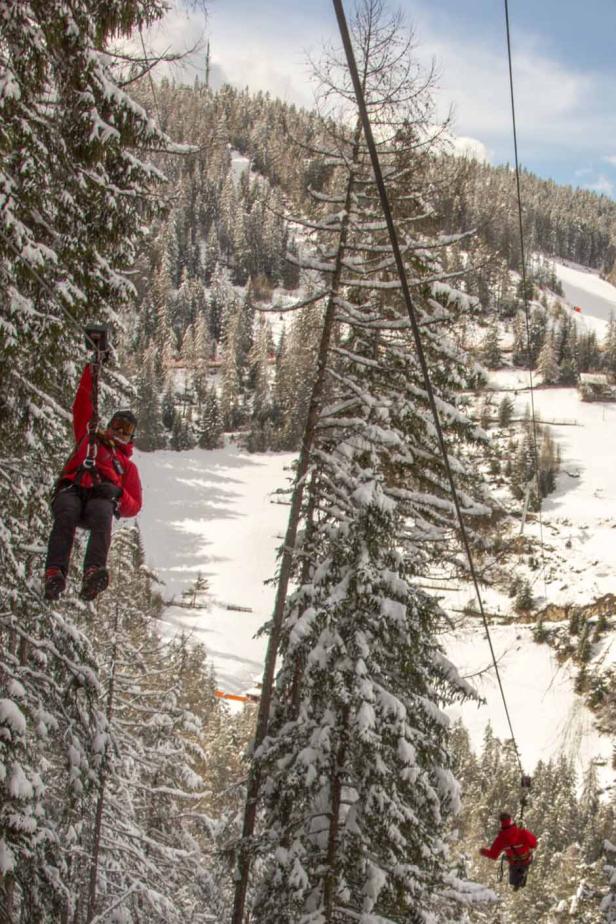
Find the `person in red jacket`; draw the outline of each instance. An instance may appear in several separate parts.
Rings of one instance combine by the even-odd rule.
[[[137,423],[136,417],[128,410],[119,410],[114,413],[105,430],[96,433],[94,446],[90,447],[88,427],[94,411],[92,399],[92,369],[89,363],[83,371],[73,405],[73,425],[76,444],[59,477],[52,505],[54,519],[48,545],[44,593],[47,600],[56,600],[65,588],[75,529],[79,526],[89,530],[90,534],[85,555],[81,597],[90,601],[108,586],[109,579],[106,564],[111,538],[113,515],[132,518],[141,510],[142,490],[138,471],[131,459],[133,448],[132,443]]]
[[[504,850],[509,866],[509,882],[515,891],[525,886],[529,867],[532,860],[532,851],[537,847],[537,839],[533,833],[527,829],[516,826],[508,812],[502,812],[499,817],[501,827],[498,834],[489,848],[482,847],[479,852],[483,856],[495,861]]]

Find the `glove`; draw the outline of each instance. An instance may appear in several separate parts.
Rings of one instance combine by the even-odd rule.
[[[102,484],[94,486],[93,496],[105,499],[110,500],[116,505],[123,493],[123,488],[110,482],[103,482]]]
[[[489,857],[489,852],[487,848],[483,847],[484,848],[480,848],[479,853],[482,856],[490,858]]]

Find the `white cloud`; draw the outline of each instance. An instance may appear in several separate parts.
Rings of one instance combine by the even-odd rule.
[[[616,155],[606,155],[602,157],[603,161],[611,165],[612,166],[616,167]]]
[[[315,103],[306,61],[306,54],[297,35],[285,32],[284,16],[281,16],[279,29],[273,29],[267,19],[251,12],[239,17],[231,17],[227,9],[219,19],[217,8],[211,5],[207,22],[203,15],[181,9],[172,9],[167,15],[144,34],[148,55],[187,53],[184,61],[173,64],[160,63],[153,74],[157,80],[162,76],[172,76],[181,81],[192,83],[195,75],[204,76],[206,42],[210,42],[212,86],[218,87],[227,82],[240,87],[248,86],[253,90],[269,91],[273,95],[286,101],[310,107]],[[144,54],[138,33],[121,46],[138,56]],[[197,44],[196,50],[188,53]]]
[[[469,137],[457,136],[451,136],[450,140],[456,155],[476,160],[482,163],[490,163],[492,159],[492,154],[486,145],[477,139]]]
[[[435,56],[440,74],[439,98],[443,113],[453,100],[456,128],[463,134],[481,138],[489,144],[498,139],[501,144],[511,143],[512,123],[507,63],[506,56],[474,40],[450,39],[441,35],[433,37],[421,29],[419,52],[427,58]],[[594,94],[595,80],[592,75],[578,73],[545,56],[533,42],[520,43],[514,59],[514,74],[518,133],[527,150],[540,144],[567,140],[569,144],[579,135],[579,121],[589,110],[588,102]]]
[[[174,9],[151,28],[143,31],[143,39],[137,31],[129,39],[117,43],[118,47],[136,57],[144,57],[144,45],[146,56],[150,58],[183,55],[183,61],[171,62],[161,61],[152,71],[154,78],[158,80],[163,76],[171,76],[191,82],[197,72],[203,73],[205,62],[205,48],[206,34],[204,17],[195,13]]]

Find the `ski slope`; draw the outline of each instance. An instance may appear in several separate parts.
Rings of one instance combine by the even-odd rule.
[[[616,287],[601,279],[597,272],[577,264],[562,261],[554,263],[556,274],[562,285],[565,299],[571,306],[575,306],[582,310],[578,313],[578,323],[590,330],[594,330],[598,337],[603,337],[611,314],[616,315]]]

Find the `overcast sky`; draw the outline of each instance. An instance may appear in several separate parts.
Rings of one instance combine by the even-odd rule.
[[[616,196],[616,0],[509,0],[520,158],[523,164],[542,176]],[[207,0],[208,16],[187,12],[178,5],[150,41],[158,47],[185,46],[204,31],[211,44],[211,56],[216,75],[235,85],[266,90],[287,101],[311,107],[314,98],[305,58],[308,52],[317,55],[323,42],[339,40],[332,0]],[[473,140],[492,163],[512,162],[513,155],[503,0],[403,0],[398,4],[415,33],[418,55],[428,62],[435,57],[439,74],[438,103],[443,114],[454,105],[456,134]],[[352,0],[345,0],[345,8],[349,14]]]

